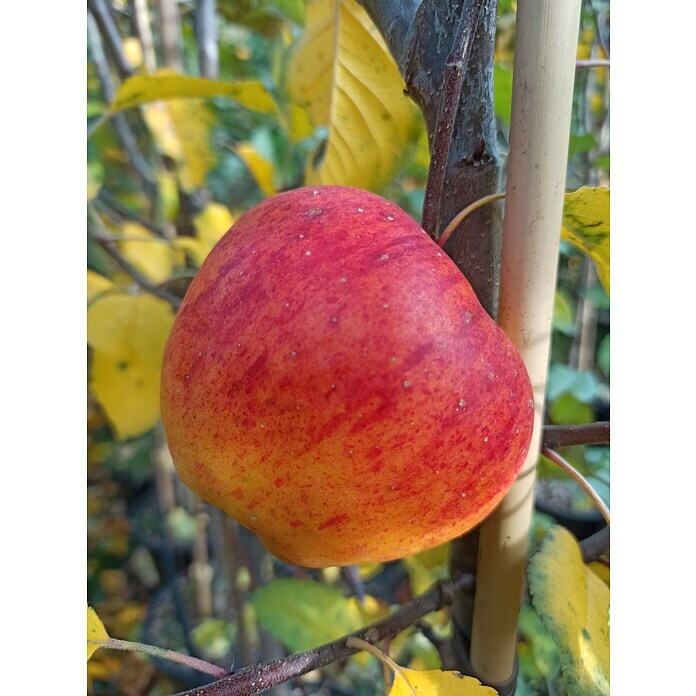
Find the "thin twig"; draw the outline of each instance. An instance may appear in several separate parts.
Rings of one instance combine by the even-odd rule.
[[[147,162],[140,151],[135,137],[124,115],[119,113],[113,115],[112,121],[116,134],[128,157],[136,173],[151,193],[154,189],[154,180]],[[88,36],[90,50],[105,100],[109,103],[113,100],[116,91],[102,45],[97,25],[92,14],[88,14],[87,21]],[[106,120],[106,114],[98,119],[97,124],[91,127],[90,134]]]
[[[346,642],[348,635],[337,640],[314,649],[277,660],[247,667],[212,684],[182,692],[177,696],[249,696],[354,654],[357,650],[347,647]],[[456,593],[471,585],[473,577],[466,575],[454,580],[440,581],[424,594],[412,599],[391,615],[356,632],[351,635],[373,644],[401,632],[429,613],[451,604]]]
[[[87,644],[96,645],[101,647],[125,651],[130,651],[139,652],[185,665],[191,668],[218,678],[222,678],[231,674],[228,670],[208,662],[192,656],[146,644],[110,638],[106,641],[99,641],[87,640]]]
[[[578,425],[548,425],[544,427],[543,434],[543,445],[551,449],[576,445],[610,444],[610,421],[603,421],[594,423]]]
[[[482,0],[464,0],[454,39],[452,51],[446,62],[436,128],[432,141],[431,156],[423,206],[422,227],[433,239],[436,233],[447,163],[453,131],[457,115],[466,68],[473,43],[474,34],[478,24]]]
[[[541,451],[543,455],[552,461],[576,481],[592,500],[594,504],[600,512],[609,526],[610,523],[610,511],[609,509],[591,485],[571,464],[555,451],[544,446]]]
[[[109,236],[93,204],[88,201],[88,213],[94,227],[88,226],[88,233],[136,283],[143,290],[169,303],[176,309],[181,303],[181,299],[157,285],[153,284],[150,280],[122,256],[115,243]]]
[[[109,8],[105,0],[87,0],[88,7],[96,22],[108,48],[120,77],[124,79],[134,74],[134,70],[127,58],[123,49],[123,45],[120,34]]]
[[[504,199],[506,194],[504,193],[496,193],[480,198],[472,203],[454,217],[447,226],[437,241],[438,247],[443,248],[446,243],[462,221],[471,213],[486,204]]]
[[[112,194],[107,189],[102,188],[93,202],[99,207],[103,207],[108,217],[113,218],[114,214],[121,220],[127,220],[136,222],[165,240],[165,234],[161,229],[128,208]]]
[[[610,68],[610,61],[607,59],[578,59],[576,62],[576,68],[584,68],[603,67]]]

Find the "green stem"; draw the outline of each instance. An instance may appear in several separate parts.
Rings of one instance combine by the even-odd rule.
[[[108,641],[92,641],[88,640],[88,644],[119,650],[140,652],[164,659],[182,664],[196,670],[213,676],[219,679],[232,674],[228,670],[200,659],[178,652],[164,649],[146,644],[110,638]]]

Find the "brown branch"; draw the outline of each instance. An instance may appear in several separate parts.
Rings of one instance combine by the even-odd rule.
[[[91,201],[88,205],[88,211],[93,227],[88,226],[87,232],[111,257],[135,282],[141,289],[167,302],[177,309],[181,303],[181,298],[177,297],[160,286],[154,284],[122,255],[114,242],[109,236]]]
[[[347,647],[346,642],[348,635],[337,640],[311,650],[295,654],[288,657],[244,668],[233,674],[211,684],[181,693],[177,696],[249,696],[354,654],[357,650]],[[351,635],[373,644],[400,633],[426,615],[452,603],[456,593],[471,585],[473,579],[469,576],[461,576],[456,580],[440,581],[424,594],[412,599],[391,615],[356,632]]]
[[[610,544],[610,528],[608,526],[583,540],[579,543],[584,563],[589,563],[598,560],[603,556],[609,554]]]
[[[431,145],[431,157],[423,205],[422,226],[431,237],[436,238],[441,201],[454,126],[458,113],[464,79],[483,0],[465,0],[462,6],[451,52],[445,64],[444,78],[436,126]]]
[[[543,446],[553,449],[575,445],[584,445],[609,444],[610,440],[610,421],[603,421],[594,423],[578,425],[559,426],[549,425],[545,426],[543,430]]]

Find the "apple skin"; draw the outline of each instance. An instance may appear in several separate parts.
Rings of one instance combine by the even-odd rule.
[[[438,545],[472,529],[497,506],[523,464],[534,424],[532,390],[522,359],[506,335],[483,310],[465,277],[414,220],[393,203],[368,192],[345,187],[314,187],[295,190],[269,198],[243,215],[210,253],[183,299],[166,347],[162,376],[162,419],[178,475],[195,492],[256,533],[270,552],[290,564],[320,567],[392,560]]]

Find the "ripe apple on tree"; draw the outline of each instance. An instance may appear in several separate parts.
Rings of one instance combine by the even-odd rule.
[[[256,532],[270,552],[288,563],[312,567],[386,561],[441,544],[473,528],[498,504],[518,473],[530,442],[533,420],[532,390],[523,362],[512,343],[481,307],[465,277],[416,222],[395,205],[369,192],[345,187],[301,188],[269,198],[243,215],[211,252],[188,290],[167,343],[162,374],[162,418],[178,476],[198,494]]]

